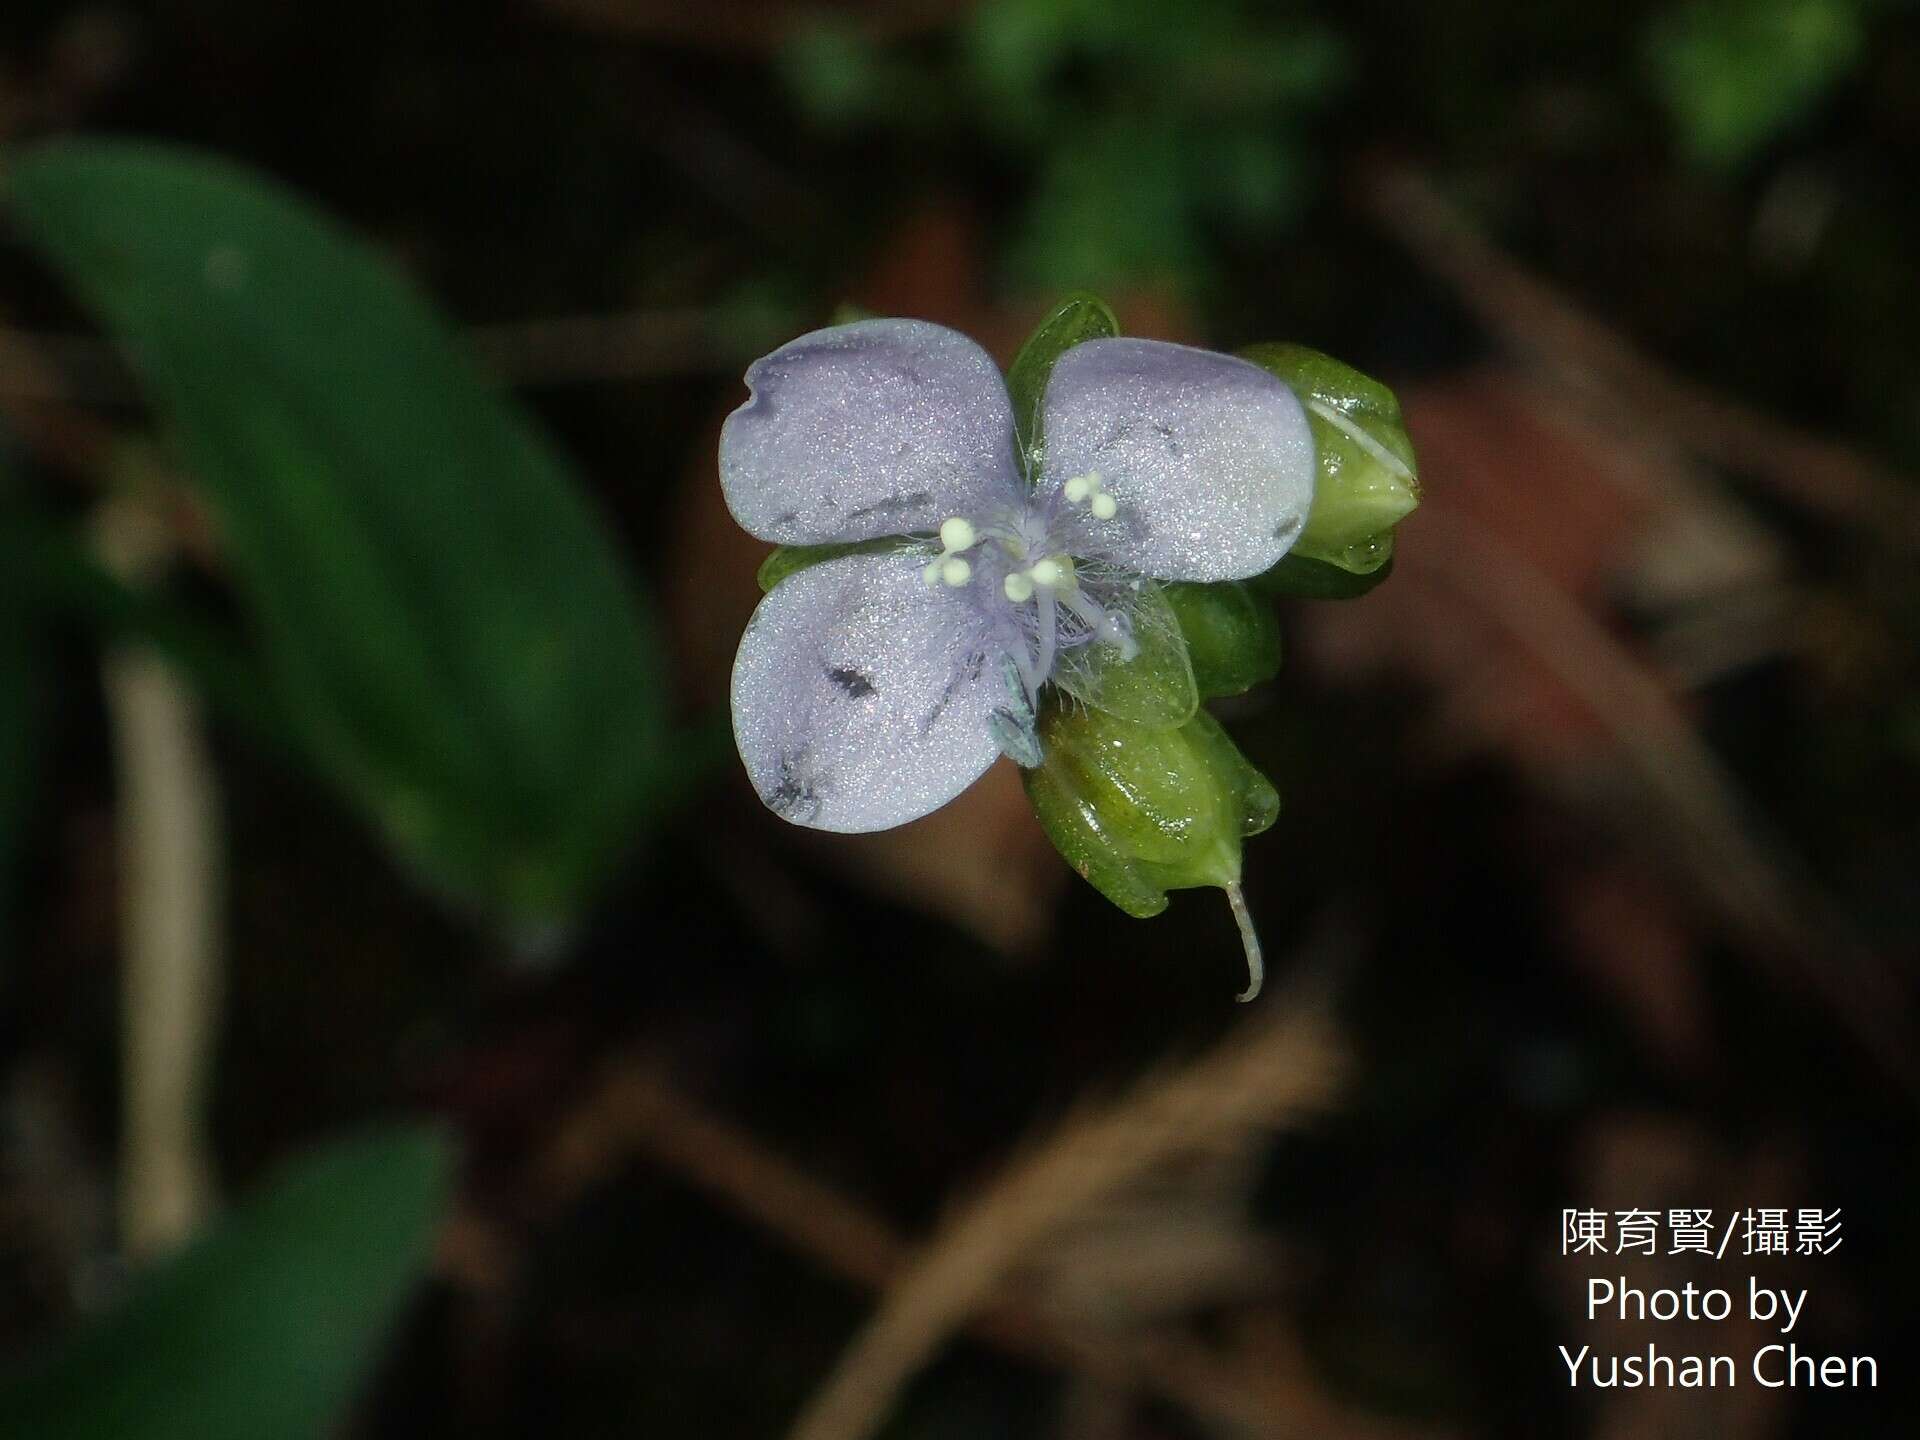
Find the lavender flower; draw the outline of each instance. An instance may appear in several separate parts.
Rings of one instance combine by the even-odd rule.
[[[1017,455],[1013,411],[1001,375],[983,349],[959,333],[923,321],[878,318],[817,331],[792,341],[748,368],[749,401],[728,417],[720,441],[720,475],[731,513],[754,536],[786,546],[898,541],[840,555],[791,574],[766,595],[741,641],[732,680],[736,742],[754,785],[769,808],[795,823],[843,833],[885,829],[925,815],[960,794],[1003,752],[1029,768],[1043,759],[1034,720],[1042,689],[1052,683],[1099,707],[1103,672],[1138,658],[1143,643],[1180,645],[1154,581],[1233,581],[1275,565],[1299,536],[1312,503],[1316,456],[1305,413],[1288,386],[1250,362],[1173,344],[1129,338],[1092,339],[1061,354],[1046,385],[1031,454]]]

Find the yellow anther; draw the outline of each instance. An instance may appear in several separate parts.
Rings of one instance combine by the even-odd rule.
[[[1009,572],[1003,580],[1003,592],[1008,600],[1017,604],[1026,602],[1032,598],[1035,588],[1033,579],[1026,572]]]
[[[950,552],[966,550],[975,544],[978,538],[976,530],[972,523],[964,517],[954,516],[943,521],[939,531],[940,542],[944,550]]]
[[[1073,564],[1070,557],[1062,555],[1046,557],[1036,562],[1028,572],[1036,585],[1052,588],[1059,588],[1072,583],[1074,576]]]
[[[965,585],[971,577],[972,568],[969,562],[962,558],[950,555],[943,558],[939,563],[939,577],[949,587],[959,587]]]
[[[1091,513],[1099,520],[1108,520],[1113,518],[1117,512],[1117,503],[1111,495],[1102,491],[1093,494],[1090,503]]]
[[[1089,476],[1081,475],[1068,479],[1063,488],[1063,496],[1069,503],[1077,504],[1086,500],[1094,490]]]

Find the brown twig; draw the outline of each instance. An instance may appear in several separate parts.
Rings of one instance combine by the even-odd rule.
[[[635,1152],[644,1155],[771,1234],[794,1251],[867,1288],[884,1289],[917,1272],[914,1248],[893,1227],[862,1205],[771,1152],[758,1139],[677,1091],[656,1066],[622,1060],[558,1134],[536,1180],[548,1204],[560,1203]],[[1336,1434],[1380,1440],[1434,1440],[1442,1432],[1378,1419],[1350,1409],[1319,1390],[1303,1361],[1276,1366],[1270,1353],[1244,1360],[1220,1353],[1183,1334],[1097,1329],[1041,1313],[997,1271],[953,1323],[1014,1357],[1074,1371],[1118,1392],[1155,1394],[1213,1422],[1263,1437]],[[1303,1002],[1300,1012],[1284,1017],[1277,1012],[1187,1071],[1145,1088],[1131,1105],[1074,1125],[1019,1171],[1044,1191],[1060,1165],[1077,1166],[1076,1154],[1096,1159],[1094,1184],[1048,1201],[1060,1222],[1156,1162],[1190,1150],[1225,1143],[1248,1130],[1315,1104],[1334,1084],[1325,1022]],[[1069,1142],[1074,1147],[1063,1159],[1045,1160]],[[1189,1112],[1200,1112],[1200,1124],[1186,1125]]]
[[[550,1199],[574,1194],[629,1153],[641,1153],[763,1229],[797,1253],[866,1288],[883,1291],[911,1264],[914,1248],[896,1230],[865,1207],[768,1150],[758,1139],[677,1091],[656,1068],[623,1062],[614,1067],[589,1104],[577,1110],[556,1140],[538,1181]],[[1096,1333],[1042,1320],[1017,1296],[993,1300],[967,1324],[970,1332],[1012,1356],[1045,1365],[1072,1369],[1121,1390],[1152,1392],[1199,1415],[1261,1434],[1275,1434],[1276,1404],[1267,1393],[1250,1387],[1242,1374],[1185,1337]],[[1292,1399],[1294,1409],[1340,1412],[1302,1384]]]
[[[1904,548],[1920,548],[1920,486],[1836,441],[1815,437],[1677,374],[1640,353],[1630,342],[1502,253],[1426,177],[1404,166],[1377,161],[1361,168],[1355,191],[1360,204],[1386,232],[1405,245],[1428,269],[1449,283],[1491,333],[1630,433],[1650,424],[1662,428],[1676,446],[1703,459],[1763,482],[1793,502],[1827,517],[1871,530]]]
[[[1067,1222],[1169,1161],[1243,1139],[1250,1131],[1287,1122],[1330,1103],[1343,1065],[1323,1004],[1298,993],[1269,1000],[1265,1013],[1200,1059],[1171,1074],[1145,1082],[1119,1102],[1072,1119],[1036,1150],[1013,1166],[951,1221],[886,1291],[879,1309],[790,1431],[792,1440],[864,1440],[883,1420],[900,1389],[947,1338],[985,1308],[1025,1257]]]

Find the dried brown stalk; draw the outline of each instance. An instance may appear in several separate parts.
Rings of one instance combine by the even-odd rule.
[[[212,1167],[203,1131],[204,1090],[220,1005],[225,867],[216,775],[194,696],[168,663],[150,652],[116,647],[103,660],[103,688],[117,755],[121,876],[123,1103],[119,1193],[123,1244],[134,1256],[147,1257],[176,1247],[191,1235],[213,1202]],[[126,497],[104,503],[94,529],[104,561],[125,578],[139,578],[167,552],[165,529],[140,501]]]
[[[656,1068],[626,1062],[616,1065],[588,1104],[575,1112],[556,1140],[538,1181],[551,1201],[576,1193],[631,1152],[641,1153],[766,1231],[794,1251],[869,1289],[883,1290],[912,1263],[913,1246],[881,1217],[767,1149],[757,1138],[676,1090]],[[969,1321],[970,1332],[1007,1353],[1040,1364],[1069,1368],[1127,1393],[1152,1392],[1195,1413],[1260,1434],[1273,1434],[1274,1405],[1233,1367],[1185,1338],[1114,1335],[1070,1328],[1041,1319],[1018,1297],[998,1299]],[[1298,1404],[1338,1410],[1301,1383]]]
[[[1244,1140],[1248,1134],[1324,1108],[1333,1098],[1344,1063],[1331,1024],[1319,999],[1296,994],[1272,998],[1261,1015],[1196,1062],[1143,1083],[1119,1101],[1073,1118],[957,1214],[888,1289],[878,1310],[790,1432],[792,1440],[863,1440],[879,1426],[905,1383],[954,1333],[986,1308],[1027,1256],[1065,1225],[1164,1164]]]

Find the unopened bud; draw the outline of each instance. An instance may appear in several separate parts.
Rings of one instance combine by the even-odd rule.
[[[1420,489],[1413,449],[1404,428],[1398,401],[1389,388],[1329,356],[1299,345],[1265,343],[1240,353],[1290,385],[1307,411],[1319,458],[1315,495],[1307,523],[1287,559],[1322,564],[1358,576],[1380,571],[1391,559],[1394,527],[1419,504]]]

